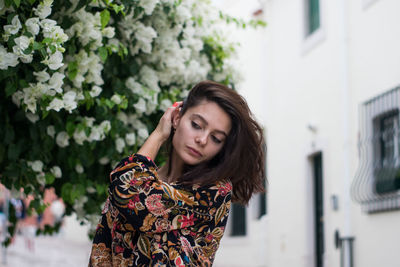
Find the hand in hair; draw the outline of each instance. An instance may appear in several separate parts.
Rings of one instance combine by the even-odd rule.
[[[143,155],[147,156],[153,159],[156,157],[159,150],[161,146],[168,138],[171,132],[172,126],[172,118],[178,113],[181,106],[182,106],[183,102],[175,102],[175,104],[167,109],[161,118],[155,130],[151,134],[142,146],[137,153]]]

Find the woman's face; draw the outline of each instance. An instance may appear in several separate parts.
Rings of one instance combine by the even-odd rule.
[[[176,130],[172,142],[176,158],[183,163],[190,165],[195,165],[212,159],[222,148],[231,129],[231,120],[229,116],[219,105],[214,102],[203,100],[200,104],[187,110],[183,116],[179,114],[173,118],[173,124]]]

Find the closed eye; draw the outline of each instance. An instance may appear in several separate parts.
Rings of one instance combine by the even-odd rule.
[[[200,124],[199,126],[196,122],[192,121],[191,120],[192,127],[196,129],[201,129]]]
[[[218,144],[222,143],[222,141],[216,137],[215,136],[211,136],[212,140],[216,143]]]

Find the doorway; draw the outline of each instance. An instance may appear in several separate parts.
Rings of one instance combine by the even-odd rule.
[[[312,166],[313,172],[313,201],[314,229],[315,259],[315,267],[323,267],[323,255],[325,250],[324,241],[324,221],[323,184],[323,160],[322,153],[317,153],[311,157]]]

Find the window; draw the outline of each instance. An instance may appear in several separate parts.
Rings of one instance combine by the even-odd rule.
[[[245,236],[246,234],[246,208],[241,205],[236,203],[232,203],[232,207],[231,214],[230,216],[232,221],[231,236]]]
[[[396,209],[400,209],[400,87],[396,87],[363,103],[360,107],[359,152],[359,165],[351,187],[351,194],[353,199],[361,204],[363,210],[369,213],[387,211]]]
[[[375,189],[378,194],[384,194],[390,192],[397,191],[400,187],[400,171],[399,152],[400,148],[399,121],[399,110],[395,110],[375,119],[374,138],[378,142],[375,142],[374,157],[374,169]]]
[[[320,26],[320,9],[319,0],[306,0],[307,2],[306,10],[307,26],[307,35],[310,35],[316,31]]]
[[[323,0],[302,0],[303,11],[302,30],[302,34],[303,40],[301,50],[302,55],[306,55],[320,44],[325,40],[325,34],[324,17],[325,19],[324,12],[325,8],[324,7],[325,4]]]

